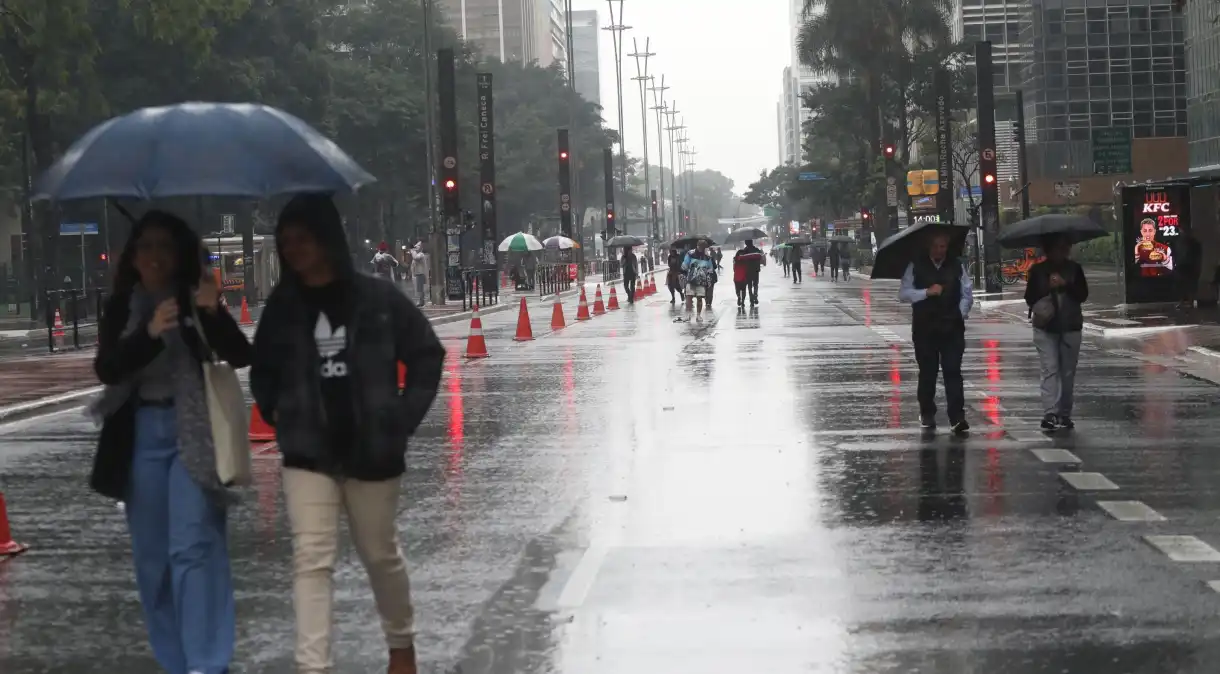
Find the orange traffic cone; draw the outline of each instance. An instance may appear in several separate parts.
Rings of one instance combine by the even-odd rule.
[[[596,285],[595,300],[593,311],[594,316],[606,314],[606,309],[603,300],[602,292],[600,284]]]
[[[608,306],[608,310],[617,310],[620,308],[619,305],[615,286],[611,286],[610,289],[609,301]]]
[[[552,330],[558,330],[565,327],[565,322],[562,304],[557,295],[554,304],[551,325]]]
[[[651,276],[649,280],[649,294],[656,294],[658,291],[657,285],[655,280],[655,276]]]
[[[253,442],[270,442],[276,440],[276,434],[274,429],[265,420],[261,414],[257,404],[254,404],[251,410],[248,439]]]
[[[526,298],[522,297],[520,303],[520,308],[516,334],[514,338],[515,341],[530,341],[534,339],[532,332],[532,326],[528,312]]]
[[[241,306],[239,324],[245,326],[254,325],[248,306],[247,300],[243,295]]]
[[[581,321],[591,320],[586,294],[583,285],[581,288],[577,311],[576,320]]]
[[[0,493],[0,558],[14,556],[25,552],[28,548],[28,546],[18,543],[12,539],[5,501],[2,493]]]
[[[465,357],[470,359],[489,357],[480,319],[477,306],[478,305],[474,305]]]
[[[52,335],[57,346],[62,346],[63,339],[65,338],[65,328],[59,308],[55,310],[53,321],[53,331]]]
[[[637,281],[635,292],[634,300],[638,301],[643,299],[645,295],[644,289],[645,283],[641,281]]]

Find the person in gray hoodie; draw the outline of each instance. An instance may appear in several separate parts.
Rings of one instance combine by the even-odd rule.
[[[1082,339],[1083,321],[1082,304],[1088,299],[1089,289],[1082,266],[1069,258],[1072,243],[1064,236],[1051,236],[1042,243],[1047,259],[1030,267],[1025,296],[1034,325],[1034,343],[1041,361],[1041,399],[1044,410],[1041,428],[1048,431],[1072,429],[1073,396],[1076,370]]]
[[[332,672],[330,640],[333,571],[338,548],[339,511],[347,512],[353,543],[367,571],[389,649],[389,674],[416,674],[413,610],[405,561],[397,539],[396,517],[408,439],[424,419],[437,394],[445,352],[427,319],[391,281],[361,274],[354,268],[338,211],[329,196],[313,194],[295,197],[280,214],[275,237],[284,275],[269,297],[255,337],[250,388],[263,414],[275,427],[283,464],[283,483],[294,548],[294,601],[297,629],[295,656],[299,674],[319,674]],[[399,391],[397,371],[399,362],[406,366],[405,388]]]

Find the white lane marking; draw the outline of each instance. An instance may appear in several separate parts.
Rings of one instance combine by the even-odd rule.
[[[1195,536],[1171,535],[1146,535],[1144,539],[1169,557],[1172,561],[1181,562],[1220,562],[1220,552]]]
[[[587,598],[609,551],[609,547],[604,545],[591,545],[584,553],[566,583],[557,601],[557,607],[567,609],[579,608]]]
[[[1158,522],[1168,520],[1166,518],[1142,502],[1138,501],[1099,501],[1097,505],[1119,521],[1136,522]]]
[[[1030,450],[1038,459],[1045,463],[1081,464],[1081,460],[1073,453],[1064,449],[1040,449]]]
[[[1214,581],[1208,581],[1207,584],[1214,592],[1220,593],[1220,581]]]
[[[1009,430],[1008,434],[1016,440],[1020,442],[1038,443],[1045,442],[1051,442],[1052,438],[1042,433],[1023,431],[1015,431]]]
[[[1075,473],[1059,473],[1060,478],[1066,482],[1075,489],[1083,491],[1092,491],[1115,490],[1120,488],[1101,473],[1091,472],[1077,472]]]
[[[20,414],[78,401],[83,405],[84,399],[101,392],[103,387],[96,386],[84,389],[38,399],[6,407],[0,409],[0,422]]]

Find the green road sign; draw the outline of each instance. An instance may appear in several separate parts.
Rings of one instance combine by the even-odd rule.
[[[764,207],[763,212],[765,217],[779,217],[780,213],[779,209],[772,207]]]
[[[1092,151],[1093,171],[1094,175],[1115,175],[1132,173],[1132,148],[1131,129],[1122,127],[1092,128]]]

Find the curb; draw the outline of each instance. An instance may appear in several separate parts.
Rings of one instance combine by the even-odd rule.
[[[469,320],[473,314],[470,310],[447,315],[428,320],[435,326],[444,325]],[[516,300],[508,302],[503,302],[488,308],[479,308],[481,317],[517,308],[519,304]],[[541,305],[558,297],[565,297],[569,295],[574,295],[579,293],[581,285],[574,283],[572,288],[556,294],[538,296],[537,300]],[[609,282],[601,281],[600,285],[606,286],[610,283],[620,282],[616,279]],[[647,272],[641,275],[641,279],[652,275],[656,272]],[[532,296],[524,295],[529,302]],[[587,281],[586,286],[590,285]]]
[[[1198,346],[1190,346],[1187,350],[1194,353],[1210,358],[1220,359],[1220,352],[1206,347]]]

